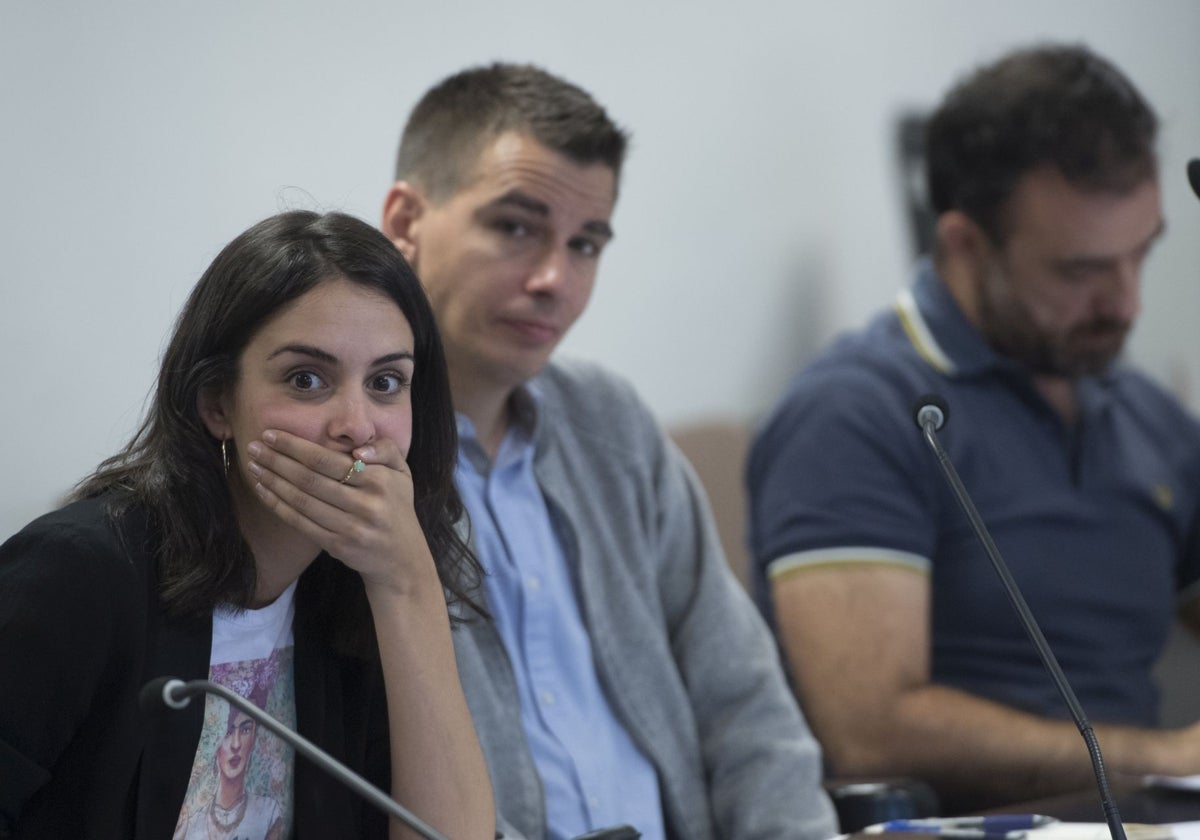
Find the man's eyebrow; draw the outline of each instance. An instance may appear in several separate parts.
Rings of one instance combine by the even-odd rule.
[[[513,206],[539,216],[548,217],[550,213],[550,208],[548,204],[521,191],[514,189],[497,197],[485,206],[490,207],[496,207]]]
[[[608,222],[600,220],[586,222],[583,226],[584,231],[608,240],[614,239],[615,233]]]
[[[1165,218],[1160,218],[1157,225],[1153,231],[1137,246],[1135,250],[1142,250],[1148,248],[1157,241],[1162,238],[1166,231],[1166,222]]]
[[[268,356],[269,360],[286,353],[291,353],[310,357],[326,363],[335,365],[340,362],[336,356],[320,348],[311,345],[292,343],[280,347]],[[371,363],[372,367],[390,363],[395,361],[410,360],[414,358],[412,351],[404,350],[384,355],[375,359]]]
[[[551,214],[551,209],[548,204],[517,189],[515,189],[501,195],[484,206],[486,208],[496,208],[508,206],[515,207],[540,217],[548,219]],[[611,240],[615,234],[610,224],[605,220],[591,220],[583,224],[582,228],[585,232]]]
[[[1064,269],[1071,268],[1105,268],[1123,256],[1119,254],[1099,255],[1064,256],[1055,261],[1055,264]],[[1164,236],[1167,226],[1165,220],[1160,219],[1159,223],[1152,233],[1134,247],[1130,253],[1145,252]]]

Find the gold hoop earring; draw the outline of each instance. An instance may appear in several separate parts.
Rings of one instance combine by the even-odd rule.
[[[221,444],[221,454],[225,476],[228,477],[230,465],[227,447],[228,439],[222,439]]]

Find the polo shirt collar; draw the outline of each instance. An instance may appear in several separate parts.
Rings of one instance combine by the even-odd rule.
[[[996,354],[969,321],[937,273],[930,259],[925,256],[918,263],[916,280],[912,287],[901,292],[896,304],[897,313],[912,344],[922,358],[941,373],[948,376],[968,376],[980,374],[992,369],[1010,366],[1006,360]]]

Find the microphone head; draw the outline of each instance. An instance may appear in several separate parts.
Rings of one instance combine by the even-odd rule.
[[[913,417],[918,428],[924,431],[927,424],[932,423],[934,431],[940,430],[948,418],[948,406],[945,400],[937,394],[925,394],[918,398],[914,405]]]
[[[185,708],[190,702],[190,695],[179,693],[179,689],[185,688],[186,684],[177,678],[169,677],[157,677],[144,685],[139,693],[139,705],[144,713],[152,714],[164,711],[164,707],[177,710]]]
[[[1191,187],[1199,199],[1200,197],[1200,157],[1189,161],[1187,168],[1188,177]]]

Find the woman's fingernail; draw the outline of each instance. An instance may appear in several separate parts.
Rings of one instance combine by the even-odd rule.
[[[263,472],[263,467],[255,461],[251,460],[247,465],[249,471],[256,476],[261,476]]]
[[[256,441],[252,441],[247,446],[247,452],[252,458],[256,458],[262,455],[263,451],[262,445]]]
[[[267,430],[263,432],[262,437],[265,442],[271,445],[275,445],[277,438],[277,432],[273,430]]]

